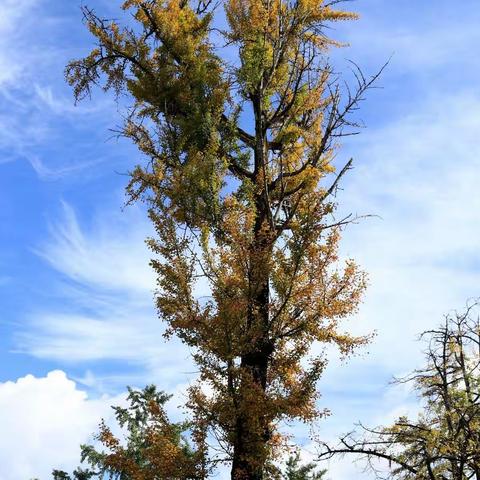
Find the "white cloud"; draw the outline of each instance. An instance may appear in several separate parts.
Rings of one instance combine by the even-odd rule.
[[[401,415],[408,415],[413,418],[418,413],[420,404],[408,384],[387,385],[386,381],[378,379],[375,371],[367,371],[365,365],[355,364],[344,366],[340,371],[336,366],[328,372],[322,384],[326,389],[322,405],[326,404],[332,409],[332,415],[318,422],[308,436],[305,436],[305,428],[296,432],[302,439],[302,448],[303,456],[306,460],[315,462],[321,449],[319,442],[327,442],[331,447],[339,445],[339,437],[355,430],[361,435],[362,430],[358,422],[368,427],[374,427],[391,424]],[[336,455],[331,459],[322,461],[317,463],[318,468],[327,469],[326,478],[333,480],[355,478],[365,480],[375,478],[367,467],[367,463],[363,456],[351,455]],[[373,461],[374,465],[386,474],[389,466],[383,461]],[[337,390],[332,393],[332,388]]]
[[[155,283],[154,271],[148,266],[151,255],[145,244],[146,237],[154,233],[143,212],[135,208],[127,208],[124,212],[112,210],[100,212],[89,227],[81,227],[74,211],[68,204],[63,202],[63,219],[50,226],[50,238],[39,250],[39,254],[52,266],[67,277],[79,283],[90,286],[95,289],[116,290],[143,295],[152,293]]]
[[[480,33],[473,22],[467,22],[461,26],[459,24],[447,27],[444,23],[439,22],[428,28],[420,28],[416,31],[403,25],[381,25],[366,21],[362,26],[356,25],[352,28],[352,35],[351,44],[355,51],[363,52],[362,57],[366,56],[371,62],[378,62],[393,55],[391,64],[392,68],[402,68],[420,75],[428,74],[439,68],[444,69],[446,63],[466,63],[475,58],[475,53],[468,42],[478,42],[480,38]],[[372,32],[376,32],[376,36],[382,41],[372,42]]]
[[[16,380],[0,383],[0,423],[2,430],[0,437],[0,480],[27,480],[35,478],[42,480],[50,480],[52,468],[71,471],[80,464],[80,444],[96,444],[94,436],[102,419],[107,423],[118,438],[123,439],[125,433],[116,422],[111,406],[126,406],[126,396],[125,391],[115,396],[104,395],[93,399],[62,371],[55,370],[42,377],[27,375]],[[174,421],[179,421],[184,418],[178,407],[182,393],[177,390],[173,399],[165,404],[169,418]]]
[[[104,97],[98,101],[86,102],[80,106],[75,107],[72,93],[65,83],[63,71],[68,61],[79,54],[74,43],[58,42],[58,38],[75,38],[76,32],[71,28],[73,19],[52,10],[48,3],[41,0],[0,0],[0,134],[0,164],[17,160],[26,160],[41,180],[55,180],[89,168],[115,156],[118,161],[122,154],[107,148],[100,154],[84,153],[85,144],[94,137],[101,141],[111,136],[107,131],[111,126],[112,111],[116,108],[111,97]],[[70,6],[78,17],[76,24],[79,32],[83,29],[78,6]],[[96,131],[88,130],[93,123],[97,126]]]
[[[360,20],[356,22],[346,22],[335,25],[334,37],[349,44],[349,48],[337,50],[333,55],[341,57],[347,57],[365,66],[379,65],[393,55],[388,71],[393,71],[401,77],[390,77],[392,81],[422,81],[428,79],[430,88],[440,84],[446,84],[445,77],[453,73],[460,84],[474,80],[465,75],[466,71],[478,70],[474,46],[480,39],[480,33],[478,29],[478,5],[475,1],[466,2],[461,10],[450,4],[439,2],[433,6],[412,1],[390,2],[387,7],[382,0],[371,0],[367,2],[357,2],[350,8],[360,14]],[[440,70],[444,76],[437,77]]]
[[[117,106],[112,97],[104,95],[94,101],[86,101],[75,104],[71,90],[67,90],[68,94],[59,93],[54,89],[53,85],[45,85],[34,82],[33,87],[34,96],[31,102],[40,110],[48,109],[49,113],[57,116],[77,118],[77,122],[79,116],[94,115],[102,115],[107,111],[109,112]],[[57,80],[63,81],[63,77]]]
[[[38,378],[28,375],[13,382],[0,383],[0,423],[2,427],[0,438],[0,479],[5,480],[14,480],[36,478],[43,480],[49,479],[52,468],[63,468],[70,469],[79,463],[80,450],[78,445],[92,440],[91,436],[97,429],[98,423],[102,417],[107,419],[111,417],[110,405],[117,403],[119,399],[106,398],[89,399],[84,391],[79,390],[76,384],[67,378],[63,371],[53,371],[44,377]]]

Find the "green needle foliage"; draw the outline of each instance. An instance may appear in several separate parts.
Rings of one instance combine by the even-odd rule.
[[[297,451],[295,455],[290,456],[286,464],[286,469],[283,475],[282,480],[322,480],[327,470],[317,470],[317,466],[313,463],[302,464],[300,458],[300,453]]]
[[[193,425],[187,422],[175,423],[170,422],[165,411],[164,406],[170,396],[158,391],[152,384],[141,390],[128,389],[128,407],[113,407],[117,424],[125,434],[125,438],[117,438],[103,421],[100,425],[99,432],[94,436],[100,446],[86,445],[81,446],[81,461],[89,466],[87,470],[77,469],[72,477],[65,472],[56,470],[52,473],[54,480],[87,480],[91,478],[125,480],[192,480],[206,478],[208,472],[204,469],[203,458],[204,439],[202,432],[198,432]]]

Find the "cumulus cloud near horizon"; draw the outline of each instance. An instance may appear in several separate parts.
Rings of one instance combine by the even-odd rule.
[[[63,371],[55,370],[42,377],[27,375],[16,380],[0,383],[0,423],[2,430],[0,437],[0,479],[5,480],[33,479],[50,480],[52,468],[71,469],[80,463],[80,444],[92,442],[92,434],[96,431],[101,418],[108,419],[112,417],[111,405],[119,404],[120,398],[104,396],[96,399],[91,398],[73,381]]]

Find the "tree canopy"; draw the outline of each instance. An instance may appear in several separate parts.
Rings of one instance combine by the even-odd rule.
[[[167,335],[177,335],[191,350],[200,372],[199,382],[190,389],[188,402],[198,427],[216,441],[217,451],[211,459],[232,462],[232,480],[258,480],[275,475],[275,457],[288,442],[277,426],[286,419],[309,421],[318,418],[316,385],[326,362],[322,356],[308,356],[314,343],[335,344],[345,356],[368,341],[368,337],[355,337],[341,330],[340,321],[356,311],[366,285],[365,275],[350,258],[342,266],[338,254],[341,227],[350,219],[335,216],[335,195],[339,180],[352,165],[348,160],[337,172],[333,162],[341,137],[357,132],[352,115],[375,78],[367,79],[355,69],[357,85],[341,94],[340,80],[328,63],[328,50],[341,44],[327,36],[327,25],[356,18],[356,14],[339,9],[340,1],[306,0],[226,0],[221,2],[176,0],[127,0],[122,8],[132,13],[133,21],[123,26],[117,21],[105,19],[84,7],[85,22],[98,43],[87,57],[70,62],[65,73],[79,101],[97,84],[132,103],[119,134],[132,140],[147,159],[133,170],[127,190],[130,201],[143,200],[147,205],[157,236],[147,241],[155,257],[151,263],[158,275],[156,300],[159,316],[167,323]],[[208,287],[203,298],[196,296],[199,283]]]

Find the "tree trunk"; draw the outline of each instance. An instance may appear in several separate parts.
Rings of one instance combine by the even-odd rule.
[[[256,232],[256,239],[252,245],[251,260],[251,277],[250,281],[251,297],[247,321],[247,336],[251,341],[248,349],[241,358],[242,379],[240,390],[240,407],[235,428],[235,436],[233,460],[231,475],[232,480],[262,480],[264,476],[264,467],[266,456],[267,444],[270,438],[270,431],[262,400],[267,384],[268,367],[273,348],[269,338],[269,264],[271,252],[270,242],[264,237],[265,233],[261,229],[262,220],[260,215]]]
[[[242,355],[240,364],[243,372],[240,389],[240,410],[237,414],[231,480],[263,480],[267,448],[271,435],[269,423],[262,400],[266,389],[269,361],[274,348],[269,338],[269,295],[270,265],[272,250],[272,240],[269,224],[270,207],[266,187],[266,166],[267,152],[262,109],[262,87],[252,98],[255,120],[254,179],[257,190],[255,196],[254,206],[256,215],[253,240],[250,252],[249,293],[249,304],[246,324],[249,349]],[[253,391],[257,403],[250,409]]]

